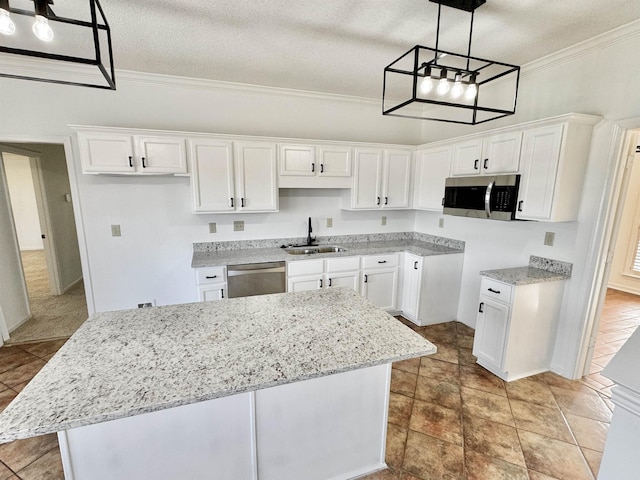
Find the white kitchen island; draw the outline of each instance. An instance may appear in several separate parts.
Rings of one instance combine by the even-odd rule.
[[[338,288],[308,292],[278,294],[92,315],[0,416],[0,440],[4,442],[58,431],[66,480],[139,479],[209,479],[224,480],[349,479],[383,468],[391,362],[434,353],[436,347],[351,290]]]

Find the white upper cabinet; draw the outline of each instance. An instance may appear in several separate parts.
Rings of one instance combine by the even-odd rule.
[[[236,207],[240,199],[239,210],[243,212],[269,212],[278,210],[278,198],[276,164],[276,149],[275,144],[264,142],[234,142],[236,189]]]
[[[187,174],[186,142],[184,137],[165,135],[151,136],[133,135],[123,131],[114,130],[107,131],[78,131],[78,137],[83,173],[140,174]]]
[[[236,210],[234,202],[235,192],[235,184],[232,142],[204,139],[189,139],[189,148],[192,178],[192,188],[193,208],[194,212],[202,213],[219,212],[232,212]]]
[[[472,175],[517,173],[519,168],[520,152],[522,137],[522,132],[518,131],[478,138],[460,143],[454,145],[451,176],[467,176]]]
[[[521,165],[521,178],[516,215],[518,219],[558,222],[577,220],[588,157],[594,120],[588,122],[570,122],[530,129],[524,132]]]
[[[450,176],[453,147],[451,145],[430,149],[418,150],[416,158],[416,171],[414,187],[414,193],[413,208],[420,210],[430,210],[442,212],[442,200],[444,196],[445,180]]]
[[[351,188],[351,148],[343,146],[322,146],[287,144],[280,144],[278,149],[279,177],[279,188]]]
[[[258,212],[277,211],[278,205],[275,145],[261,142],[230,142],[222,140],[202,138],[189,139],[190,162],[191,160],[193,209],[197,213]]]
[[[360,148],[355,150],[354,175],[354,181],[350,199],[352,209],[405,209],[410,207],[410,181],[412,152],[408,150],[392,149],[388,150]]]

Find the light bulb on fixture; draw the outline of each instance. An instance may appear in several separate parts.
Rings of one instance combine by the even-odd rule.
[[[427,94],[433,89],[434,83],[433,79],[431,76],[431,66],[424,64],[425,68],[425,76],[421,82],[420,87],[420,92],[423,94]]]
[[[445,95],[449,92],[450,88],[450,86],[447,77],[447,71],[444,67],[441,72],[441,77],[438,83],[437,92],[440,95]]]
[[[9,12],[9,5],[8,0],[0,0],[0,33],[6,35],[12,35],[15,31],[15,25],[10,17]]]
[[[459,71],[455,75],[454,85],[451,89],[451,96],[456,99],[462,96],[464,89],[462,85],[461,79],[462,75]]]
[[[33,32],[36,36],[38,38],[43,41],[48,42],[52,40],[54,35],[53,31],[49,25],[47,7],[47,0],[34,0],[35,6],[35,21],[32,28]]]
[[[475,75],[471,75],[470,79],[469,84],[465,92],[465,99],[470,101],[475,99],[477,95],[476,75],[474,74]]]

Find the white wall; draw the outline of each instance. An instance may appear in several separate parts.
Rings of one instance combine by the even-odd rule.
[[[3,155],[9,193],[14,217],[14,221],[19,244],[21,250],[40,250],[44,248],[42,239],[34,186],[30,163],[30,158],[8,153],[4,153]]]
[[[7,332],[5,327],[10,331],[14,329],[29,317],[30,313],[26,295],[26,289],[24,283],[19,253],[7,191],[5,187],[6,179],[3,166],[0,161],[0,265],[1,269],[0,280],[0,309],[7,325],[0,327],[0,335]]]

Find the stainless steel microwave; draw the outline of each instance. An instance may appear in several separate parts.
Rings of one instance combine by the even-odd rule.
[[[502,220],[515,220],[520,175],[497,175],[495,176],[453,177],[446,179],[445,184],[444,206],[443,213],[451,215]]]

